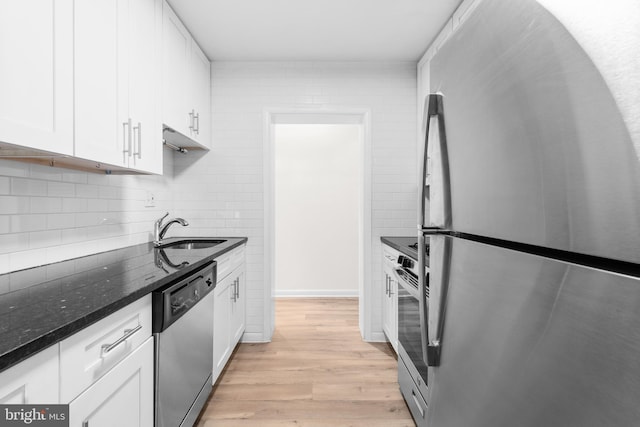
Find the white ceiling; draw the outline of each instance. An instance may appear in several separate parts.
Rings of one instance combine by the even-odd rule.
[[[280,61],[284,60],[317,61],[417,61],[458,5],[461,0],[169,0],[170,5],[189,29],[210,60],[241,61]]]

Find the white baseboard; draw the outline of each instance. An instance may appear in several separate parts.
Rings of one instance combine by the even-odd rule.
[[[370,337],[364,338],[363,339],[368,342],[386,342],[388,341],[386,336],[384,332],[371,332]]]
[[[271,339],[265,339],[264,335],[261,333],[249,332],[245,332],[241,338],[240,341],[242,343],[264,343],[271,342]]]
[[[338,298],[341,297],[358,297],[359,293],[357,289],[355,290],[275,290],[275,297],[280,298],[302,298],[317,297],[321,298],[334,297]]]

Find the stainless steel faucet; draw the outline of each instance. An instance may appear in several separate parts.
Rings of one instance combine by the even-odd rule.
[[[155,246],[159,246],[164,236],[168,230],[171,225],[175,223],[179,223],[183,226],[189,226],[188,222],[182,218],[173,218],[163,225],[163,220],[169,215],[168,211],[164,216],[154,222],[154,240],[153,242]]]

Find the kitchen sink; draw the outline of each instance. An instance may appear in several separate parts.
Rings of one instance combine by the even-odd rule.
[[[212,247],[222,243],[226,242],[227,240],[195,239],[186,239],[160,245],[161,248],[168,249],[203,249]]]

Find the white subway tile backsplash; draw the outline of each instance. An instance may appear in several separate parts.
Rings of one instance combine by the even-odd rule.
[[[98,186],[93,184],[77,184],[76,187],[76,196],[86,198],[98,198]]]
[[[56,246],[61,244],[61,230],[48,230],[46,231],[41,231],[33,232],[29,233],[29,249],[36,249],[49,247]]]
[[[73,199],[66,198],[62,200],[62,211],[66,213],[85,212],[88,210],[88,201],[85,199],[81,199],[79,198]]]
[[[15,195],[24,196],[47,196],[47,182],[42,180],[29,179],[23,178],[11,178],[11,194]]]
[[[29,233],[13,233],[7,234],[0,235],[0,253],[8,253],[25,250],[29,248]]]
[[[47,195],[51,197],[75,197],[75,185],[71,183],[61,182],[47,182]]]
[[[76,224],[75,219],[75,214],[71,213],[62,213],[58,214],[50,214],[46,215],[46,228],[51,230],[52,229],[69,229],[75,227]]]
[[[57,213],[62,212],[62,199],[54,197],[32,197],[30,207],[31,205],[31,213]]]
[[[27,197],[5,196],[0,196],[0,215],[7,214],[28,214],[30,211],[30,199]]]
[[[44,214],[25,214],[21,215],[10,215],[11,225],[11,233],[20,233],[43,230],[47,230],[47,216]]]
[[[0,195],[7,195],[11,194],[10,178],[8,177],[0,177]]]
[[[11,216],[7,215],[0,215],[0,234],[10,233],[11,231]]]
[[[80,184],[86,184],[88,179],[87,180],[87,175],[88,174],[80,172],[68,171],[62,173],[62,181]]]

